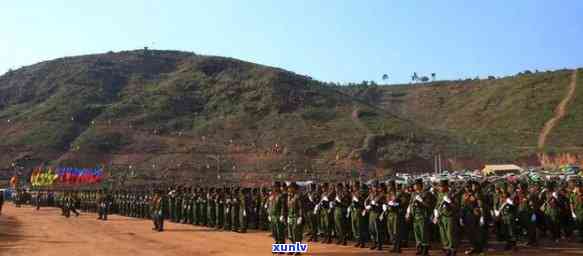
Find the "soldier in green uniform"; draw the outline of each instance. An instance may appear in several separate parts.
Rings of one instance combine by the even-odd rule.
[[[459,218],[458,211],[458,205],[455,194],[450,191],[448,180],[442,180],[439,184],[439,190],[437,193],[437,202],[436,209],[434,209],[434,223],[437,223],[444,252],[446,256],[451,256],[456,254],[457,245],[458,245],[456,234],[457,222]]]
[[[465,233],[469,239],[472,247],[464,253],[467,255],[474,254],[474,253],[479,254],[483,252],[485,248],[488,232],[485,214],[487,212],[484,208],[485,203],[479,185],[476,181],[471,180],[465,188],[465,191],[462,198],[461,207],[461,215],[464,223]]]
[[[572,218],[573,218],[575,223],[575,227],[579,233],[579,238],[578,242],[583,244],[583,182],[579,181],[571,193],[570,198],[570,206]]]
[[[560,204],[561,203],[557,192],[556,191],[554,182],[549,182],[546,189],[543,194],[544,202],[541,209],[544,214],[545,221],[545,225],[551,232],[552,239],[558,244],[560,237]]]
[[[232,194],[231,201],[230,209],[231,215],[231,230],[238,233],[239,229],[239,194],[240,188],[236,187],[238,188],[235,188]]]
[[[522,183],[517,190],[516,195],[514,199],[518,207],[518,217],[520,226],[520,231],[525,230],[527,234],[528,240],[527,245],[531,246],[535,246],[537,244],[536,225],[536,218],[535,209],[539,208],[540,206],[537,193],[529,193],[527,184]],[[523,232],[517,232],[520,234]]]
[[[250,210],[249,212],[250,201],[249,192],[247,188],[241,188],[238,196],[239,198],[239,230],[240,233],[246,233],[247,231],[249,215]]]
[[[285,228],[285,221],[284,216],[286,203],[286,199],[281,191],[280,184],[279,182],[275,182],[272,188],[271,194],[268,200],[268,219],[271,224],[272,237],[274,238],[274,243],[279,244],[285,244],[285,236],[284,232]]]
[[[224,208],[225,206],[224,215],[224,229],[222,230],[231,230],[231,220],[232,222],[231,216],[231,212],[232,196],[230,188],[225,188],[225,203]]]
[[[359,182],[355,182],[352,187],[352,192],[351,203],[349,209],[350,218],[353,237],[356,242],[355,247],[364,248],[367,241],[367,232],[368,220],[364,206],[367,196],[367,189],[365,184],[361,187]]]
[[[382,212],[382,205],[386,196],[385,195],[380,184],[376,183],[373,188],[365,202],[365,209],[368,214],[369,218],[368,222],[369,226],[369,231],[371,239],[373,244],[370,248],[372,250],[381,250],[384,242],[383,235],[384,225],[382,225],[382,220],[379,218]]]
[[[201,207],[200,188],[196,187],[193,191],[192,200],[192,204],[193,224],[196,225],[200,225],[201,221]]]
[[[429,218],[431,213],[430,198],[429,192],[425,191],[423,185],[423,179],[416,179],[414,187],[415,191],[412,195],[410,204],[405,217],[413,222],[413,230],[416,242],[417,253],[424,256],[428,255],[429,245]]]
[[[401,253],[401,244],[402,236],[401,231],[403,227],[405,211],[401,204],[403,199],[400,192],[398,192],[396,185],[395,180],[390,180],[389,185],[385,200],[386,204],[383,204],[383,213],[386,217],[386,221],[389,238],[393,245],[391,252],[396,253]]]
[[[210,227],[215,227],[216,215],[215,196],[216,196],[214,188],[209,188],[207,195],[207,225]]]
[[[222,229],[224,224],[224,193],[222,188],[216,188],[216,194],[214,199],[215,201],[215,213],[216,217],[215,222],[215,227],[218,229]]]
[[[346,215],[347,215],[347,209],[350,203],[350,200],[348,194],[344,189],[343,183],[338,183],[336,187],[336,191],[334,199],[331,203],[333,206],[334,212],[333,210],[335,228],[336,240],[337,238],[336,244],[347,245],[348,233],[348,223]]]
[[[302,242],[303,236],[304,213],[303,200],[301,196],[298,192],[298,186],[294,181],[288,186],[287,193],[287,198],[286,203],[285,212],[287,216],[287,222],[288,236],[292,244],[293,243]],[[296,255],[300,255],[297,252]]]
[[[334,194],[333,190],[333,186],[329,186],[326,182],[322,188],[322,196],[320,202],[317,207],[317,211],[320,216],[320,226],[324,237],[323,243],[328,243],[328,244],[332,242],[332,236],[333,222],[332,213],[333,209],[331,209],[330,199]]]
[[[515,231],[515,227],[517,218],[517,208],[514,203],[510,194],[508,191],[503,191],[500,200],[500,210],[494,214],[499,217],[501,221],[501,227],[503,230],[504,237],[506,241],[505,250],[516,249],[516,243],[517,239]]]
[[[307,240],[310,242],[318,242],[319,216],[316,207],[320,200],[320,196],[318,192],[318,189],[316,184],[313,183],[309,185],[309,190],[307,193],[307,199],[305,204],[306,212],[306,217],[310,227],[310,238]]]

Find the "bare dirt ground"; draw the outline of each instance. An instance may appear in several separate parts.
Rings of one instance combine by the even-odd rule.
[[[117,216],[111,216],[108,222],[99,222],[94,214],[82,213],[80,217],[63,218],[60,214],[60,210],[53,208],[42,208],[39,212],[30,207],[16,208],[11,204],[5,204],[0,220],[0,255],[21,256],[64,256],[94,256],[102,255],[106,256],[129,255],[135,256],[186,255],[190,256],[203,255],[271,255],[271,239],[267,233],[254,231],[244,234],[217,231],[197,226],[168,223],[165,232],[159,233],[151,231],[151,223],[146,220],[128,218]],[[520,248],[520,252],[501,252],[499,243],[495,245],[487,255],[583,255],[583,244],[562,243],[558,247],[553,249],[543,245],[538,248]],[[337,255],[341,256],[358,255],[389,255],[388,249],[382,252],[374,252],[367,249],[359,249],[351,246],[325,245],[318,243],[310,243],[307,255]],[[413,249],[406,249],[402,255],[414,255]],[[439,251],[433,250],[430,255],[443,255]],[[436,243],[433,248],[440,248]]]

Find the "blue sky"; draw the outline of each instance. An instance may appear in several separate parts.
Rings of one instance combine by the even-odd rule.
[[[432,1],[409,0],[397,1],[341,1],[308,0],[280,1],[221,1],[128,1],[63,1],[1,1],[0,6],[0,72],[45,60],[66,56],[141,48],[145,46],[156,49],[174,49],[206,54],[227,56],[283,68],[321,80],[346,82],[351,81],[374,80],[380,81],[383,73],[390,74],[389,83],[407,82],[414,71],[423,74],[436,73],[438,79],[452,79],[492,75],[499,76],[513,74],[528,69],[546,70],[551,69],[583,67],[583,1],[575,0],[550,1],[546,0]]]

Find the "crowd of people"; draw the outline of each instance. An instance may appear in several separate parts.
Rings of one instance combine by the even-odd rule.
[[[44,206],[61,207],[66,218],[72,212],[78,215],[76,209],[99,213],[99,219],[106,220],[108,214],[117,214],[130,217],[152,219],[154,223],[153,229],[160,232],[164,230],[164,220],[179,223],[205,226],[221,230],[245,233],[249,229],[270,230],[275,243],[283,244],[288,240],[294,243],[303,241],[306,234],[309,242],[335,243],[344,246],[353,240],[356,247],[383,250],[384,246],[391,245],[391,252],[400,253],[402,248],[410,246],[413,242],[418,255],[428,255],[430,243],[440,241],[444,255],[456,255],[462,236],[469,240],[470,248],[463,253],[467,255],[484,252],[488,248],[490,236],[505,243],[505,250],[516,250],[519,242],[523,241],[526,245],[536,246],[542,238],[557,243],[562,239],[576,239],[583,244],[583,183],[578,179],[563,180],[551,179],[540,183],[526,180],[500,180],[493,182],[485,179],[450,182],[446,179],[437,180],[417,179],[413,182],[404,184],[394,181],[362,183],[357,181],[333,184],[327,183],[314,183],[274,182],[270,188],[174,186],[160,187],[146,191],[133,189],[110,191],[99,190],[65,191],[48,190],[16,193],[18,200],[30,202],[37,207]]]

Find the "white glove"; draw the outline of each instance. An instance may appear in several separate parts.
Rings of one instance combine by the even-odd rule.
[[[322,200],[327,201],[328,201],[328,197],[326,196],[325,195],[322,199]]]
[[[226,213],[229,213],[229,208],[227,208],[226,211]]]
[[[312,195],[308,195],[309,201],[312,202],[313,202],[313,198]]]
[[[509,198],[507,198],[506,203],[510,205],[513,205],[513,201]]]
[[[443,200],[449,204],[451,204],[451,201],[448,196],[444,196]]]
[[[417,195],[415,198],[416,201],[423,202],[423,200],[420,195]]]
[[[552,194],[552,198],[553,197],[556,199],[558,199],[558,195],[557,192],[553,192]]]
[[[387,211],[388,209],[388,205],[384,204],[382,206],[383,211]]]
[[[531,222],[536,222],[536,218],[537,220],[536,215],[536,214],[533,213],[531,216]]]
[[[355,202],[359,202],[359,199],[355,196],[353,196],[352,200]]]
[[[350,214],[352,207],[348,207],[347,210],[347,216]]]
[[[434,216],[432,220],[433,224],[437,224],[438,220],[438,218]]]
[[[268,216],[268,221],[271,222],[271,216]]]
[[[280,222],[284,222],[284,217],[282,216],[280,216],[279,220]]]
[[[575,213],[576,212],[572,212],[572,215],[573,219],[577,219],[577,217]]]
[[[480,222],[480,226],[484,226],[485,224],[484,218],[482,217],[480,217],[479,224]]]
[[[246,214],[246,210],[243,211],[243,216],[246,217],[247,215]]]
[[[372,207],[369,205],[368,204],[365,208],[366,210],[370,210]]]
[[[374,200],[372,200],[371,203],[371,205],[376,205],[376,201]]]
[[[460,226],[464,227],[462,226],[464,226],[463,219],[460,218],[459,220]]]
[[[341,201],[339,197],[337,195],[335,199],[335,200],[340,203]]]
[[[494,210],[495,216],[498,217],[499,217],[500,213],[500,211],[496,210]]]
[[[302,217],[299,217],[297,220],[297,225],[301,225],[302,223]]]
[[[430,189],[431,194],[432,193],[434,193],[434,188],[432,186]]]
[[[334,208],[335,206],[335,202],[330,202],[329,205],[330,208]]]
[[[436,209],[434,209],[433,212],[434,217],[437,218],[439,217],[439,211]]]

